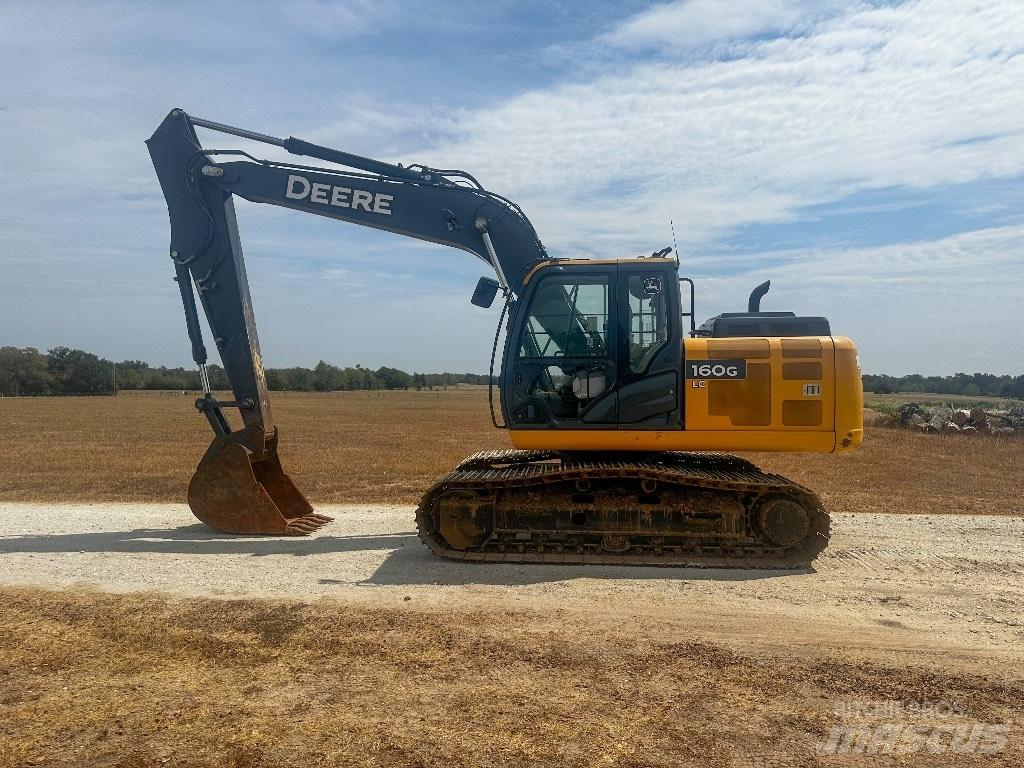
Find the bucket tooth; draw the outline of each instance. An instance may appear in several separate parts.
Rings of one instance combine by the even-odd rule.
[[[191,510],[200,521],[219,531],[232,534],[283,535],[299,536],[310,534],[333,519],[316,512],[283,470],[276,450],[276,434],[268,448],[258,455],[239,442],[221,437],[215,439],[200,462],[189,486],[188,501]]]

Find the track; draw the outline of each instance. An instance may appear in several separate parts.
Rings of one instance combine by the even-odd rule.
[[[830,521],[818,497],[808,489],[778,475],[765,473],[743,459],[723,454],[668,452],[652,454],[571,454],[559,452],[506,450],[477,453],[427,490],[416,513],[418,535],[435,554],[455,560],[518,563],[578,563],[780,569],[806,568],[828,544]]]

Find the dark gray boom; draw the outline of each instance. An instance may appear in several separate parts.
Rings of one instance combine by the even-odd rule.
[[[548,257],[531,223],[516,204],[486,190],[467,172],[395,165],[316,145],[293,137],[282,139],[193,117],[174,108],[146,142],[168,206],[171,230],[170,252],[184,308],[193,357],[199,367],[205,394],[197,403],[215,431],[215,439],[190,486],[189,500],[197,516],[215,527],[233,532],[303,533],[314,516],[308,504],[281,471],[276,454],[276,429],[272,415],[233,204],[233,196],[350,222],[469,251],[494,268],[499,283],[510,299],[519,293],[531,266]],[[208,150],[200,146],[196,126],[282,147],[290,153],[334,163],[345,168],[326,168],[260,160],[240,150]],[[244,485],[253,475],[257,500],[274,502],[284,521],[262,531],[242,507],[260,506],[252,500],[213,499],[223,484],[215,473],[239,471]],[[229,402],[214,399],[206,371],[207,355],[201,332],[193,284],[203,307],[235,399]],[[238,407],[245,427],[233,432],[221,408]],[[224,464],[237,447],[248,455],[233,455],[231,466],[209,467],[204,480],[204,464]],[[242,470],[241,457],[253,466],[250,474]]]

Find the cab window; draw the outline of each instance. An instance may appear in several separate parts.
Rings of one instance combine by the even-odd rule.
[[[556,357],[605,357],[608,353],[609,290],[607,277],[598,276],[584,276],[569,278],[554,275],[544,278],[534,294],[520,340],[519,358]]]
[[[629,353],[630,369],[635,373],[641,373],[645,371],[669,337],[668,292],[665,288],[663,277],[654,275],[630,275],[628,280],[629,326]]]

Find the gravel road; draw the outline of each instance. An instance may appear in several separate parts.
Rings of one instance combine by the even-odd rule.
[[[888,650],[894,653],[955,652],[988,668],[1024,654],[1024,518],[1003,516],[843,514],[834,518],[831,546],[809,571],[798,572],[454,563],[435,558],[416,538],[411,507],[357,505],[319,508],[336,521],[309,538],[242,538],[217,534],[195,521],[185,506],[170,504],[46,504],[0,503],[0,585],[81,586],[116,591],[160,590],[177,594],[311,599],[326,598],[381,604],[414,602],[422,610],[478,609],[585,612],[617,624],[644,617],[730,643],[828,648]]]

